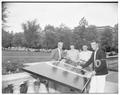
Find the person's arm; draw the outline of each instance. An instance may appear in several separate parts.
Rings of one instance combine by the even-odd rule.
[[[84,68],[88,66],[92,63],[93,63],[94,59],[94,55],[93,52],[90,58],[85,64],[81,64],[82,68]]]
[[[50,60],[54,60],[55,52],[55,50],[52,50],[50,57]]]
[[[70,59],[69,55],[69,51],[67,51],[66,54],[66,59]]]
[[[77,55],[76,62],[79,62],[79,51],[77,51]]]

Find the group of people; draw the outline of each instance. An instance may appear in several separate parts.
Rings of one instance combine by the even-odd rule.
[[[85,62],[87,62],[90,58],[92,54],[92,51],[88,50],[88,46],[87,45],[83,45],[82,48],[82,50],[78,50],[74,48],[76,47],[72,44],[70,46],[70,50],[63,50],[65,51],[62,50],[63,44],[63,42],[59,42],[58,44],[58,48],[53,50],[51,54],[51,59],[54,60],[60,60],[65,57],[72,60],[72,61],[77,62],[82,62],[80,61]],[[65,56],[64,54],[65,52]]]
[[[82,64],[79,64],[79,68],[83,69],[88,67],[91,69],[89,69],[92,73],[92,77],[90,82],[90,86],[89,93],[104,93],[105,86],[106,76],[108,73],[108,71],[106,61],[106,55],[104,51],[99,47],[99,43],[95,41],[93,41],[89,44],[91,44],[91,49],[92,47],[93,51],[88,50],[88,46],[87,45],[83,45],[82,48],[82,50],[78,51],[80,50],[75,49],[75,46],[74,45],[70,45],[70,50],[67,50],[63,51],[63,42],[58,42],[58,47],[52,51],[51,56],[51,60],[59,61],[63,59],[61,58],[65,57],[73,61],[74,62],[78,62]],[[66,52],[66,55],[64,56],[64,52]]]

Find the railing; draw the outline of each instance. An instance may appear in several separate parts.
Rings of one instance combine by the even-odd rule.
[[[20,91],[21,85],[25,83],[26,81],[27,83],[27,88],[28,86],[27,93],[48,93],[47,89],[45,85],[46,84],[40,83],[40,85],[35,85],[35,82],[39,81],[38,80],[34,78],[30,75],[28,73],[22,72],[24,73],[11,74],[7,75],[3,75],[2,80],[2,88],[4,88],[8,86],[8,85],[12,85],[13,87],[13,93],[18,93],[16,94],[20,93]]]
[[[108,70],[113,71],[119,72],[118,71],[118,55],[114,55],[116,56],[107,56],[107,60]]]
[[[18,93],[16,94],[20,93],[21,85],[25,83],[26,81],[27,83],[27,92],[25,93],[35,93],[33,94],[38,93],[48,93],[48,91],[45,84],[44,83],[40,83],[40,85],[35,85],[35,82],[38,82],[38,80],[32,77],[29,73],[23,72],[21,73],[11,74],[7,75],[3,75],[2,78],[2,89],[6,88],[7,87],[9,86],[7,85],[12,85],[13,89],[12,88],[13,92],[14,93]],[[32,65],[34,64],[26,64],[28,65]],[[34,63],[35,66],[36,63]]]

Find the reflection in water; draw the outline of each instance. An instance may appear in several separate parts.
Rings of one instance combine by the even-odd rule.
[[[66,76],[68,75],[68,72],[67,71],[63,71],[63,75]]]
[[[52,67],[52,70],[54,73],[57,72],[57,67]]]
[[[76,76],[74,79],[74,83],[77,82],[78,82],[79,78],[79,76]]]

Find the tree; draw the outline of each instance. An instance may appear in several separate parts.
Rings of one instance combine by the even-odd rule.
[[[3,29],[2,34],[2,47],[7,48],[12,46],[12,42],[13,34],[5,31]]]
[[[62,41],[64,43],[63,48],[65,49],[69,49],[70,43],[71,45],[72,37],[72,30],[68,27],[63,24],[60,25],[60,26],[56,28],[56,33],[57,39],[58,41]]]
[[[13,38],[13,45],[16,47],[21,47],[26,46],[26,41],[24,35],[24,33],[16,33]]]
[[[42,30],[41,32],[38,33],[38,36],[36,48],[38,48],[39,49],[44,47],[45,34]]]
[[[88,26],[88,22],[85,18],[84,16],[82,19],[81,17],[81,20],[79,22],[79,26],[83,26],[84,27]]]
[[[71,37],[72,39],[72,34],[71,29],[63,24],[62,23],[59,27],[55,27],[50,25],[46,25],[44,29],[43,33],[45,33],[45,37],[44,35],[43,38],[44,40],[42,45],[43,47],[49,49],[47,48],[51,48],[52,49],[57,47],[57,43],[60,41],[62,41],[64,44],[63,48],[66,49],[64,48],[68,49],[70,45]]]
[[[74,44],[75,42],[76,46],[78,49],[82,47],[82,45],[87,43],[86,39],[86,35],[85,35],[87,31],[88,22],[87,21],[84,16],[83,18],[81,18],[80,22],[79,20],[79,25],[73,29],[73,34],[74,32],[73,36]]]
[[[113,48],[117,53],[118,51],[118,24],[115,24],[114,26],[113,39]]]
[[[45,26],[44,31],[47,32],[55,32],[55,30],[54,26],[53,26],[49,24]]]
[[[2,2],[2,29],[3,31],[6,26],[7,19],[8,17],[7,4]]]
[[[91,25],[87,27],[87,31],[85,32],[84,33],[84,38],[88,41],[97,40],[97,35],[98,37],[97,32],[96,26],[92,25]]]
[[[111,29],[108,27],[107,26],[104,30],[104,31],[101,35],[101,44],[102,48],[106,51],[110,51],[112,44],[113,37],[112,33],[112,29]]]
[[[118,32],[118,24],[115,24],[114,27],[115,32]]]
[[[8,14],[7,7],[7,3],[3,3],[2,1],[2,47],[3,47],[7,48],[12,46],[12,40],[13,34],[6,31],[5,30],[6,26],[7,27],[6,23],[7,23]]]
[[[22,24],[22,27],[24,31],[25,39],[27,43],[27,46],[31,48],[33,48],[37,47],[37,46],[39,39],[38,33],[41,31],[40,25],[36,23],[38,22],[35,20],[32,21],[27,21],[27,22]]]
[[[87,20],[83,17],[84,18],[81,18],[80,22],[79,20],[79,25],[76,27],[75,27],[73,31],[75,31],[73,32],[77,34],[82,38],[84,38],[84,32],[86,31],[86,27],[88,24]]]
[[[45,36],[44,40],[43,44],[44,42],[43,47],[48,49],[51,48],[55,48],[57,43],[55,31],[54,26],[48,25],[46,25],[44,29]]]
[[[7,8],[6,3],[2,3],[2,19],[3,23],[7,22],[6,19],[8,17],[7,12]]]

